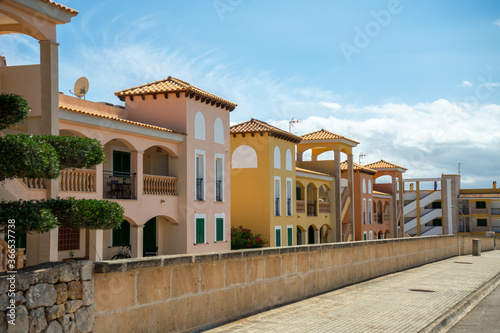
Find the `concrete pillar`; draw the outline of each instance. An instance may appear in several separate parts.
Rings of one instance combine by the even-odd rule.
[[[103,185],[104,181],[103,176],[103,164],[100,164],[95,166],[96,172],[95,187],[98,200],[103,198],[103,192],[104,188]]]
[[[352,240],[354,241],[356,240],[355,233],[354,208],[355,210],[354,203],[354,192],[353,179],[354,175],[353,160],[353,156],[352,154],[348,154],[347,158],[348,166],[348,183],[350,202],[350,206],[348,209],[348,223],[351,224],[352,228]]]
[[[475,256],[481,256],[481,246],[480,239],[474,238],[472,240],[472,255]]]
[[[490,201],[486,203],[487,207],[488,215],[487,226],[488,224],[488,231],[492,231],[493,224],[492,213],[492,209],[491,211],[492,206],[491,201]]]
[[[47,232],[43,233],[39,235],[38,250],[38,263],[41,263],[53,261],[58,261],[58,227]]]
[[[320,244],[321,242],[321,236],[320,236],[321,234],[320,229],[321,231],[321,227],[318,228],[318,229],[314,231],[315,233],[315,244]]]
[[[131,172],[136,174],[135,181],[135,192],[137,200],[139,200],[142,198],[143,192],[143,151],[132,151],[131,154]]]
[[[398,211],[397,225],[400,225],[404,233],[404,184],[402,174],[398,180],[399,184],[399,188],[398,190],[399,194]],[[403,232],[403,236],[404,238],[404,234]]]
[[[298,151],[296,155],[296,160],[299,161],[303,161],[303,153],[301,152],[299,153]]]
[[[335,170],[334,168],[335,190],[334,188],[335,194],[335,234],[336,242],[342,242],[342,222],[341,215],[342,211],[341,202],[341,166],[340,168],[341,160],[340,162],[341,156],[341,152],[335,149],[334,154],[334,164]]]
[[[94,261],[102,261],[103,259],[103,231],[104,230],[101,229],[97,230],[89,230],[88,235],[88,254],[89,260]]]
[[[59,135],[59,93],[58,88],[58,44],[49,40],[44,40],[39,42],[40,46],[41,94],[41,132],[44,134]]]
[[[417,227],[417,236],[421,236],[420,214],[420,185],[418,180],[416,183],[416,201]]]
[[[398,212],[397,207],[398,203],[397,198],[397,186],[396,177],[392,175],[392,194],[391,215],[391,233],[393,236],[393,238],[398,238],[398,230],[397,225],[398,227]],[[404,235],[404,225],[402,231]]]
[[[473,229],[473,225],[472,208],[472,202],[470,201],[468,202],[469,214],[469,229],[471,236],[472,234]]]
[[[131,235],[132,253],[132,257],[135,258],[142,258],[143,256],[143,235],[144,225],[131,225]]]

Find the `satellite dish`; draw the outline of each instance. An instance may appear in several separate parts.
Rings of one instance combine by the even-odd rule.
[[[87,78],[85,77],[80,77],[76,82],[74,86],[74,92],[70,91],[72,94],[80,98],[84,97],[88,91],[89,87],[89,82]]]

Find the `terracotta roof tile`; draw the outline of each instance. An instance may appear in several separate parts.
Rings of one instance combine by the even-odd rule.
[[[373,190],[372,193],[375,195],[392,196],[390,194],[378,191]]]
[[[95,117],[107,119],[133,125],[161,131],[171,133],[177,134],[186,135],[185,133],[174,131],[173,130],[157,126],[143,123],[129,120],[116,117],[111,115],[98,113],[86,110],[78,109],[69,106],[61,105],[60,104],[59,109],[61,110],[73,112],[82,114]]]
[[[71,14],[75,17],[78,13],[78,11],[69,7],[66,6],[55,2],[51,0],[39,0],[39,1],[47,4],[53,7],[61,10]]]
[[[301,172],[313,174],[318,175],[329,177],[335,177],[332,175],[315,171],[301,168],[297,167],[296,166],[296,171]]]
[[[230,134],[251,133],[260,133],[267,132],[272,136],[296,143],[300,143],[301,139],[300,137],[295,135],[268,124],[265,122],[252,118],[251,120],[238,124],[234,125],[230,127]]]
[[[179,79],[170,76],[166,79],[130,88],[115,92],[115,95],[119,97],[123,101],[126,96],[137,96],[169,93],[180,92],[190,93],[226,105],[231,112],[237,105],[237,104],[195,87],[188,83]]]
[[[380,160],[380,161],[372,163],[366,165],[364,166],[373,169],[401,169],[408,170],[405,168],[386,161],[384,160]]]
[[[315,140],[335,140],[344,139],[359,144],[359,142],[331,132],[324,129],[321,129],[321,130],[306,134],[302,136],[302,140],[304,141]]]
[[[375,174],[377,171],[373,169],[361,165],[354,162],[353,163],[353,170],[356,171],[360,171],[371,174]],[[341,171],[348,171],[348,166],[347,161],[343,161],[342,163],[341,161]]]

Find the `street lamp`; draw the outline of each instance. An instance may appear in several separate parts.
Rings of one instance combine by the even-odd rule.
[[[450,207],[455,208],[458,210],[462,217],[461,218],[462,225],[463,229],[462,232],[466,232],[465,219],[465,215],[460,208],[457,207],[453,205],[450,205]],[[460,224],[459,226],[459,233],[460,231]]]

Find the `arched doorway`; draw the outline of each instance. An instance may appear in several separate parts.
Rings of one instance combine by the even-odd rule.
[[[153,219],[148,220],[144,226],[143,233],[143,256],[153,256],[157,255],[158,250],[157,241],[157,224],[156,217],[151,218]]]
[[[308,244],[315,244],[315,229],[311,224],[308,229]]]

